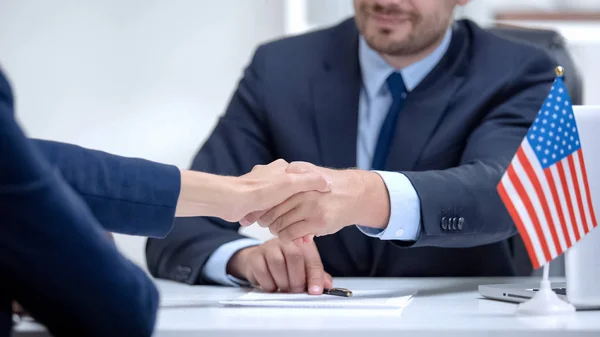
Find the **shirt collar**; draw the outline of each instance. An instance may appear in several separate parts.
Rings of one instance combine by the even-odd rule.
[[[393,72],[398,70],[389,65],[376,51],[370,48],[362,36],[359,37],[359,59],[363,81],[363,85],[369,97],[375,97],[383,86],[386,80]],[[399,70],[403,78],[407,91],[412,91],[433,69],[441,59],[447,50],[451,41],[452,35],[452,28],[449,27],[440,45],[430,54],[424,58],[406,67]]]

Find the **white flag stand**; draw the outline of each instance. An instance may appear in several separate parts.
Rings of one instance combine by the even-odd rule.
[[[541,281],[540,289],[536,293],[531,299],[518,305],[517,314],[534,316],[551,315],[575,313],[575,307],[572,305],[560,299],[555,292],[551,289],[551,285],[549,279],[549,263],[546,263],[543,267],[543,277]]]

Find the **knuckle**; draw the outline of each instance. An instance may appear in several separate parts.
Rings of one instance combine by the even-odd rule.
[[[258,219],[257,222],[259,226],[264,228],[267,227],[268,227],[268,222],[264,220],[261,218],[262,219]]]
[[[293,239],[288,231],[285,230],[278,233],[277,232],[278,237],[283,244],[289,244],[291,243]]]
[[[276,266],[280,267],[285,265],[285,259],[283,255],[284,254],[279,253],[279,254],[276,253],[272,253],[268,255],[267,254],[266,259],[268,264],[272,266]]]
[[[269,232],[273,235],[275,236],[279,235],[278,234],[274,229],[273,227],[268,227]]]
[[[325,220],[326,216],[326,212],[321,208],[316,208],[314,215],[314,220],[315,224],[320,226]]]
[[[284,223],[284,219],[283,217],[279,217],[273,221],[270,227],[271,230],[273,234],[280,232]]]
[[[248,263],[254,265],[254,266],[259,265],[261,260],[266,258],[266,257],[268,250],[265,250],[264,248],[252,255],[249,254]]]
[[[291,185],[295,182],[294,177],[293,175],[283,172],[280,176],[281,184],[287,186],[287,185]]]
[[[266,284],[260,284],[261,288],[265,291],[268,292],[274,292],[278,289],[277,288],[274,284],[270,283]]]
[[[271,276],[270,275],[267,270],[266,267],[262,266],[255,266],[255,267],[252,271],[252,273],[254,277],[257,281],[259,283],[261,283],[261,287],[263,285],[261,281],[266,279]]]
[[[304,257],[300,251],[290,249],[290,250],[286,252],[285,257],[289,264],[299,264],[303,262],[304,261]]]
[[[253,249],[248,252],[247,257],[248,264],[253,265],[255,260],[256,261],[257,261],[257,257],[260,257],[261,253],[261,248],[259,247],[256,248],[258,249]]]
[[[259,224],[262,226],[267,226],[271,224],[274,221],[273,216],[274,218],[274,213],[273,211],[269,211],[261,216],[258,220]]]

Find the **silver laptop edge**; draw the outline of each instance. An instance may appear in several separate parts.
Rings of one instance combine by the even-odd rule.
[[[502,284],[480,285],[478,290],[481,295],[487,298],[510,302],[521,303],[531,298],[535,293],[534,289],[538,289],[540,285],[539,283],[518,283],[514,284]],[[552,282],[550,286],[554,289],[562,289],[566,288],[566,282]],[[566,295],[558,294],[561,299],[567,301]]]

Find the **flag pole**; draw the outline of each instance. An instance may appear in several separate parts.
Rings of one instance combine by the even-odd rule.
[[[550,267],[549,265],[550,263],[549,262],[543,265],[543,273],[541,282],[540,287],[540,291],[546,291],[548,290],[552,291],[551,286],[551,284],[549,278],[549,271]]]
[[[542,278],[540,286],[540,292],[543,288],[545,292],[546,290],[552,291],[550,282],[549,277],[550,262],[548,262],[543,265]],[[562,78],[564,75],[564,69],[562,66],[558,66],[555,68],[555,72],[556,76]]]
[[[543,270],[542,279],[541,283],[540,288],[549,289],[551,290],[551,286],[550,282],[549,277],[550,262],[547,262],[547,263],[543,265]]]
[[[547,261],[543,266],[543,271],[542,278],[540,282],[540,287],[532,298],[518,305],[517,314],[526,315],[533,315],[537,316],[544,315],[548,315],[567,314],[575,312],[575,307],[567,302],[559,298],[557,294],[552,289],[549,277],[550,261]],[[558,65],[555,69],[556,76],[560,78],[564,77],[564,68]]]

